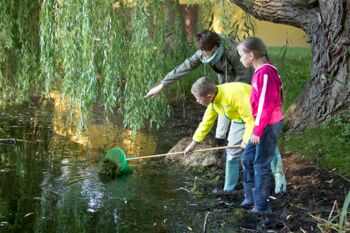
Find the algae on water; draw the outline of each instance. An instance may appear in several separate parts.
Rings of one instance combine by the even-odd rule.
[[[98,171],[99,173],[104,175],[111,176],[116,176],[119,169],[118,164],[114,161],[108,158],[104,158],[99,162]]]

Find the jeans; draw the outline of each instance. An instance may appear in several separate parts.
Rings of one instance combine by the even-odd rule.
[[[275,150],[277,145],[277,139],[280,133],[283,121],[282,120],[272,125],[268,125],[264,130],[263,134],[260,139],[260,143],[255,145],[249,142],[245,149],[243,153],[242,159],[243,167],[243,177],[244,183],[249,184],[254,186],[253,192],[254,196],[254,208],[260,211],[266,211],[270,209],[268,198],[270,194],[271,179],[272,175],[271,166],[271,162],[275,154]]]

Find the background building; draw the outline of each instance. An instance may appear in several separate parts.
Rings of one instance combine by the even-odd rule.
[[[293,26],[278,24],[260,20],[250,16],[252,22],[255,26],[255,30],[254,35],[262,38],[268,46],[285,46],[286,44],[290,47],[303,47],[307,48],[311,46],[306,42],[307,38],[306,33],[302,30]],[[179,0],[180,5],[183,11],[186,32],[190,41],[193,34],[197,33],[196,24],[200,19],[199,15],[203,12],[204,4],[204,0],[200,1],[186,0]],[[228,11],[232,18],[232,21],[241,19],[245,16],[245,12],[241,9],[234,5],[228,10],[227,7],[216,4],[213,9],[213,20],[212,24],[215,31],[222,32],[222,21],[224,15],[228,15]],[[193,4],[194,1],[198,4]]]

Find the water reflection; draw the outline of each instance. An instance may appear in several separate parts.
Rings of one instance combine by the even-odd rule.
[[[130,132],[121,128],[115,122],[105,126],[102,120],[96,117],[88,127],[87,131],[80,135],[76,133],[58,119],[67,119],[67,115],[57,110],[56,106],[47,105],[44,109],[42,106],[23,106],[6,109],[6,114],[0,114],[0,128],[3,129],[1,137],[14,137],[22,140],[15,145],[0,145],[0,232],[7,232],[153,232],[189,232],[188,227],[198,226],[202,225],[202,216],[195,213],[189,204],[190,200],[186,193],[174,193],[173,190],[185,186],[190,174],[164,163],[160,160],[150,160],[130,164],[136,171],[131,175],[112,180],[107,177],[99,177],[96,168],[98,157],[104,154],[98,148],[106,149],[116,145],[122,147],[128,155],[147,155],[155,153],[157,139],[155,135],[142,133],[133,138]]]
[[[80,194],[83,198],[87,200],[87,211],[91,213],[94,213],[98,211],[102,206],[103,195],[104,193],[103,187],[101,182],[94,182],[91,178],[93,174],[96,174],[96,170],[94,173],[91,173],[89,178],[84,178],[84,179],[81,184],[81,190]]]
[[[157,146],[157,138],[153,135],[149,133],[140,132],[135,135],[134,136],[131,130],[122,128],[122,122],[117,113],[113,119],[113,123],[108,124],[107,122],[103,120],[103,109],[98,107],[94,109],[93,119],[90,119],[84,132],[79,132],[77,128],[79,121],[76,113],[74,118],[69,118],[69,103],[67,98],[65,102],[62,100],[60,95],[56,93],[52,93],[51,96],[54,102],[54,111],[52,123],[53,125],[53,130],[56,136],[63,137],[90,149],[107,149],[117,146],[123,148],[126,154],[135,155],[145,154],[148,155],[154,154]],[[60,139],[53,138],[53,147],[55,142]]]
[[[172,191],[178,185],[183,185],[180,180],[174,179],[175,175],[175,170],[162,173],[158,170],[156,164],[148,164],[146,169],[141,170],[135,174],[112,180],[105,177],[98,177],[94,167],[71,167],[71,175],[67,178],[65,174],[55,178],[49,182],[44,182],[42,186],[41,209],[37,220],[39,224],[37,225],[36,232],[64,232],[118,232],[123,229],[126,232],[180,232],[176,229],[186,228],[194,214],[185,209],[187,204],[185,201],[187,197],[175,195]],[[85,178],[70,182],[79,176]],[[183,223],[179,220],[185,216]],[[162,174],[162,178],[156,175]],[[173,181],[169,181],[172,177]]]

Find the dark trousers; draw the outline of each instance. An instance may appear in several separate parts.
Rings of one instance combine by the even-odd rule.
[[[249,142],[245,149],[243,153],[242,159],[243,165],[243,178],[245,183],[254,187],[253,191],[254,201],[254,207],[259,211],[264,211],[270,209],[268,198],[270,194],[271,179],[272,175],[271,166],[271,162],[274,156],[277,144],[277,140],[281,130],[283,120],[282,120],[272,125],[269,125],[265,128],[259,144],[254,145]]]

